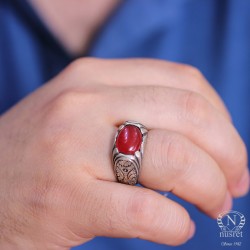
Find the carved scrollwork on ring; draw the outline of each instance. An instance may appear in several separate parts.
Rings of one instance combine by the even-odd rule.
[[[119,182],[131,185],[135,185],[137,182],[137,174],[138,172],[136,164],[132,161],[121,159],[117,161],[116,160],[115,167],[116,165],[115,170],[117,178],[117,179]]]

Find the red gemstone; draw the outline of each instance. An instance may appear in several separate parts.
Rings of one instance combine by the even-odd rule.
[[[116,146],[119,152],[125,154],[133,155],[136,151],[140,150],[141,145],[142,141],[142,135],[138,127],[132,125],[128,125],[124,127],[119,133],[116,140]]]

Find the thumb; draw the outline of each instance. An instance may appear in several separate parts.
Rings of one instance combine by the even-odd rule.
[[[86,211],[82,210],[81,216],[86,228],[87,224],[87,231],[96,236],[120,237],[131,238],[139,238],[170,245],[177,245],[186,242],[194,233],[194,224],[191,220],[187,212],[182,206],[151,190],[135,186],[130,186],[118,183],[96,180],[90,184],[88,189],[89,195],[87,207]]]

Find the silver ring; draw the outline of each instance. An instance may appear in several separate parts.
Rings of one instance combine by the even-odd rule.
[[[134,121],[127,121],[119,127],[117,132],[115,138],[114,144],[112,152],[113,158],[114,172],[116,176],[118,182],[131,185],[136,185],[138,181],[139,175],[145,144],[146,139],[148,131],[146,127],[139,123]]]

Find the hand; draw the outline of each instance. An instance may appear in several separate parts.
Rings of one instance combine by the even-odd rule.
[[[219,97],[197,70],[189,66],[153,60],[114,60],[80,59],[72,64],[60,74],[14,107],[0,118],[0,246],[4,249],[67,249],[85,242],[96,236],[127,237],[137,237],[164,244],[175,245],[183,243],[194,234],[194,225],[185,209],[178,204],[152,190],[170,191],[193,204],[210,216],[215,217],[221,212],[231,208],[232,196],[237,197],[246,193],[249,187],[246,148],[233,126],[229,115]],[[149,130],[139,181],[145,188],[116,183],[111,161],[111,149],[117,126],[127,120],[135,120],[147,126]]]

